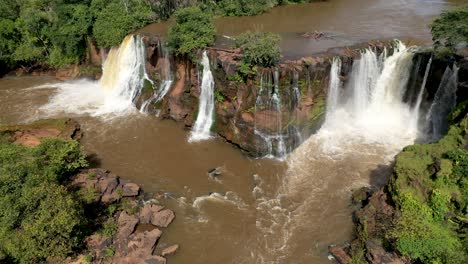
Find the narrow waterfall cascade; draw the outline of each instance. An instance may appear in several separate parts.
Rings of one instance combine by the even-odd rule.
[[[202,57],[201,64],[203,68],[202,81],[200,89],[200,99],[197,118],[192,130],[189,140],[191,142],[199,141],[209,139],[211,136],[210,130],[213,123],[214,107],[214,81],[212,73],[210,69],[210,62],[206,51],[204,51]]]
[[[299,75],[297,71],[294,71],[293,74],[293,107],[297,107],[301,99],[301,93],[299,89]]]
[[[432,103],[426,116],[427,128],[427,132],[430,136],[430,140],[435,140],[441,138],[444,133],[448,130],[447,118],[448,114],[455,108],[456,104],[457,96],[456,97],[458,82],[458,72],[459,68],[454,64],[452,70],[448,65],[442,78],[439,86]]]
[[[159,54],[163,55],[162,59],[163,63],[160,74],[162,80],[159,86],[159,89],[155,90],[153,96],[144,102],[141,107],[140,112],[144,113],[148,113],[148,108],[150,104],[154,104],[162,100],[169,91],[172,85],[173,81],[173,76],[172,76],[170,60],[169,55],[169,51],[161,41],[158,46],[159,50]],[[159,112],[156,113],[159,115]]]
[[[374,49],[367,49],[361,53],[361,58],[354,61],[350,75],[350,80],[345,86],[346,95],[341,96],[337,90],[340,85],[337,74],[340,62],[334,60],[331,69],[330,91],[327,100],[327,118],[318,136],[327,138],[323,146],[330,151],[346,151],[346,146],[356,140],[368,144],[378,144],[390,146],[399,149],[403,146],[413,143],[419,132],[417,124],[412,124],[413,116],[420,114],[412,110],[410,106],[402,101],[408,82],[413,64],[414,53],[401,42],[397,42],[390,56],[385,49],[380,55]]]
[[[64,113],[81,115],[85,114],[93,116],[100,116],[104,118],[111,118],[133,112],[136,110],[134,103],[143,88],[145,81],[152,83],[146,72],[145,65],[145,47],[141,36],[135,35],[128,35],[122,42],[120,46],[111,49],[103,66],[103,74],[101,79],[97,81],[82,79],[38,86],[33,89],[50,88],[57,88],[56,94],[40,109],[50,115],[60,113]]]
[[[332,62],[330,73],[329,90],[327,98],[326,120],[327,119],[331,118],[331,114],[335,112],[338,105],[340,94],[340,90],[342,86],[342,83],[340,79],[341,67],[341,60],[339,57],[335,57]]]
[[[413,111],[412,117],[413,117],[411,126],[415,127],[419,125],[418,124],[420,117],[420,109],[423,97],[424,92],[426,87],[427,81],[431,67],[433,58],[431,56],[426,66],[422,83],[414,106],[412,111]]]
[[[282,133],[282,104],[279,92],[279,73],[276,69],[273,73],[266,73],[261,76],[260,86],[256,101],[254,115],[255,113],[255,123],[254,132],[263,139],[267,147],[268,151],[267,158],[273,158],[284,159],[287,153],[286,146],[284,139],[287,136]]]

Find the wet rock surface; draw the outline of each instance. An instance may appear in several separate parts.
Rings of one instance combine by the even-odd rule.
[[[325,109],[326,94],[328,90],[329,76],[332,58],[336,56],[340,57],[343,63],[342,78],[346,79],[354,59],[359,57],[362,49],[371,47],[382,51],[390,42],[372,41],[350,47],[334,48],[326,52],[295,60],[286,60],[279,64],[276,69],[257,67],[255,73],[244,76],[239,75],[239,65],[243,56],[241,50],[237,49],[230,50],[210,48],[208,52],[217,95],[215,106],[216,121],[211,130],[221,137],[253,156],[262,156],[269,154],[270,148],[264,138],[255,130],[261,130],[268,135],[281,134],[288,149],[292,150],[300,143],[297,134],[305,138],[318,129],[323,121],[323,116]],[[173,119],[182,122],[189,127],[193,125],[196,117],[200,88],[197,65],[190,61],[174,60],[175,66],[175,79],[170,92],[163,101],[161,105],[161,117]],[[255,104],[262,100],[272,100],[267,98],[260,99],[260,84],[273,79],[274,71],[278,72],[279,97],[281,101],[281,113]],[[327,34],[313,33],[313,37],[324,38]],[[264,89],[272,89],[273,85],[267,84]],[[282,126],[278,128],[278,119],[281,119]],[[294,93],[300,95],[296,99]]]

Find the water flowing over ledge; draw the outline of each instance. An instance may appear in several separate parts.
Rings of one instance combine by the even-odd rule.
[[[197,118],[193,127],[189,140],[191,142],[199,141],[209,139],[211,136],[210,130],[213,123],[214,97],[214,82],[212,73],[210,69],[210,62],[206,51],[204,51],[202,56],[201,65],[203,68],[202,81],[200,89],[199,107],[198,110]]]

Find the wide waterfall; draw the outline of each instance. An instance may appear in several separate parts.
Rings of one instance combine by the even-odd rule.
[[[405,145],[413,143],[419,132],[417,123],[412,122],[415,114],[419,115],[411,106],[403,102],[403,98],[408,82],[413,64],[414,53],[401,42],[397,42],[390,56],[385,49],[379,56],[377,50],[367,49],[361,53],[361,58],[354,61],[350,75],[350,79],[341,92],[339,88],[341,84],[339,80],[339,63],[337,59],[332,62],[330,88],[327,101],[327,118],[322,128],[319,132],[319,136],[326,137],[325,148],[333,152],[338,151],[346,151],[346,145],[351,144],[351,141],[359,141],[366,144],[378,144],[392,146],[398,149]]]
[[[112,48],[103,66],[103,74],[100,81],[95,81],[83,79],[44,85],[34,88],[57,88],[57,93],[40,109],[52,115],[62,112],[70,114],[76,114],[80,115],[85,114],[107,118],[111,118],[135,111],[136,109],[134,104],[142,89],[146,80],[152,83],[147,75],[145,67],[145,47],[143,42],[141,36],[129,35],[124,39],[119,47]]]
[[[210,130],[213,123],[214,101],[214,81],[212,73],[210,69],[210,62],[206,51],[204,51],[202,57],[201,66],[203,67],[203,71],[200,95],[200,99],[197,118],[192,130],[189,140],[191,142],[203,140],[210,138],[211,136]]]

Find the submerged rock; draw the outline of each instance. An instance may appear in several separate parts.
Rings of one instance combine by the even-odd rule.
[[[168,255],[170,255],[175,254],[178,249],[179,249],[179,245],[177,244],[170,246],[162,250],[161,256],[162,255],[164,257]]]
[[[221,167],[218,167],[214,168],[208,171],[208,176],[212,178],[214,178],[220,176],[222,172],[221,171]]]

